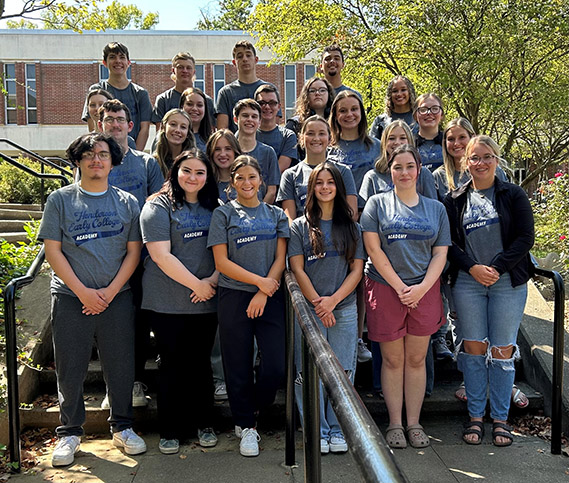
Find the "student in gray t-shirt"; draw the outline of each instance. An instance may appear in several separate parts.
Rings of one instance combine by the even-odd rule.
[[[304,296],[320,322],[320,328],[343,367],[353,381],[356,365],[357,323],[356,287],[361,279],[363,270],[364,253],[360,227],[352,219],[341,174],[333,163],[327,162],[315,167],[309,178],[306,214],[292,223],[288,253],[291,267],[298,281]],[[322,390],[320,394],[321,400],[320,436],[322,451],[347,452],[347,444],[330,403]],[[297,326],[295,359],[298,374],[301,370],[300,332]],[[298,405],[302,409],[300,383],[295,387]]]
[[[146,451],[146,444],[133,430],[132,393],[134,381],[134,311],[133,300],[128,281],[140,258],[139,208],[134,196],[108,184],[108,175],[112,168],[120,163],[123,151],[113,138],[103,133],[89,133],[75,140],[67,150],[68,159],[79,167],[81,178],[79,182],[59,189],[51,194],[47,201],[38,236],[45,244],[46,258],[53,270],[51,286],[53,338],[60,408],[61,425],[55,430],[59,439],[52,457],[53,466],[71,465],[79,448],[85,420],[83,388],[93,344],[96,341],[112,405],[109,418],[114,445],[125,449],[125,453],[133,455]]]
[[[284,375],[284,310],[283,295],[278,286],[285,266],[286,240],[289,236],[289,228],[287,218],[282,209],[258,200],[258,193],[261,183],[261,169],[255,159],[247,155],[240,155],[233,163],[231,169],[231,184],[235,189],[237,198],[216,209],[212,218],[208,240],[208,247],[212,247],[217,268],[219,272],[219,304],[218,308],[219,328],[226,383],[232,415],[241,435],[240,451],[243,456],[255,456],[259,454],[258,435],[256,428],[257,412],[272,403]],[[254,338],[256,339],[261,355],[261,370],[254,379],[252,363]]]
[[[158,410],[160,430],[159,451],[168,454],[178,452],[180,439],[187,436],[184,421],[190,417],[198,428],[198,439],[202,446],[214,446],[218,440],[213,429],[213,385],[210,356],[217,328],[217,301],[216,290],[218,277],[212,253],[206,246],[213,209],[218,206],[217,187],[210,164],[203,152],[193,149],[184,152],[176,158],[163,188],[149,199],[141,212],[141,227],[143,240],[150,254],[145,263],[142,309],[148,309],[160,356],[160,381],[158,395]],[[178,383],[184,377],[191,378],[192,385]],[[189,354],[192,362],[187,364]]]

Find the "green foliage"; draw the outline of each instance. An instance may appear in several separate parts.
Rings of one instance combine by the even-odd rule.
[[[444,99],[447,120],[459,115],[469,119],[478,131],[493,136],[502,146],[503,154],[513,166],[528,168],[529,181],[542,173],[547,166],[558,163],[567,156],[569,143],[569,120],[562,106],[569,105],[569,71],[566,67],[569,56],[569,18],[566,0],[367,0],[315,0],[311,2],[300,0],[266,0],[257,4],[247,29],[259,37],[258,46],[270,48],[278,62],[291,62],[309,55],[318,57],[324,45],[338,41],[346,55],[346,66],[342,76],[345,82],[362,92],[370,119],[382,112],[387,81],[395,74],[404,74],[412,80],[418,93],[434,90]]]
[[[535,248],[541,253],[555,252],[559,254],[561,259],[565,265],[565,269],[569,272],[569,229],[568,225],[569,211],[569,178],[569,174],[556,173],[555,177],[540,183],[532,204],[534,213],[536,237]]]
[[[41,180],[6,162],[0,162],[0,202],[25,203],[40,203]],[[60,182],[56,180],[44,180],[45,196],[61,186]],[[17,161],[28,166],[38,172],[40,172],[40,164],[27,158],[20,156]],[[59,174],[59,171],[52,168],[46,167],[44,171],[46,173]]]
[[[220,0],[218,6],[219,12],[217,15],[213,14],[206,8],[200,8],[202,19],[198,21],[197,30],[245,30],[247,22],[253,8],[253,0]]]
[[[7,21],[6,24],[8,29],[37,29],[38,25],[28,20],[22,19],[18,20],[20,21],[11,20]]]

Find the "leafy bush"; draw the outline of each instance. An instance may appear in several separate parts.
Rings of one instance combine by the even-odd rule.
[[[559,254],[561,259],[565,266],[565,270],[569,272],[569,229],[568,225],[569,215],[569,174],[559,172],[551,179],[540,183],[532,204],[534,212],[536,235],[535,247],[538,252],[545,253],[554,252]]]
[[[40,203],[41,180],[6,162],[2,161],[0,164],[0,202],[21,203]],[[38,172],[41,170],[40,163],[25,157],[21,156],[16,160]],[[60,182],[56,180],[44,180],[45,192],[45,196],[61,186]],[[59,171],[49,167],[45,167],[44,172],[46,173],[59,174]]]

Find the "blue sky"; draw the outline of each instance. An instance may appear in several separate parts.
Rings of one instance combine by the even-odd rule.
[[[125,4],[135,4],[145,13],[158,11],[160,20],[155,30],[193,30],[201,17],[200,8],[215,14],[217,8],[218,2],[214,0],[167,0],[159,2],[155,0],[118,0]],[[24,2],[21,0],[8,0],[5,13],[9,13],[16,10]],[[0,28],[5,28],[5,22],[0,22]]]

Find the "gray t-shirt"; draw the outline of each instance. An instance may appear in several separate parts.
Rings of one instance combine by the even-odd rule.
[[[257,140],[256,147],[251,151],[242,153],[253,157],[258,161],[261,168],[263,183],[260,188],[258,194],[260,200],[263,199],[269,186],[278,186],[280,181],[280,172],[277,157],[274,150],[269,146],[258,141]]]
[[[278,238],[289,238],[289,230],[288,219],[281,208],[261,202],[259,206],[253,208],[245,207],[236,201],[232,201],[215,209],[211,222],[207,245],[209,247],[221,244],[226,244],[229,259],[246,270],[266,278],[275,258]],[[224,274],[220,273],[218,286],[250,292],[257,292],[258,288],[253,285],[231,279]]]
[[[343,283],[349,272],[349,265],[346,260],[344,250],[335,246],[332,237],[332,220],[321,220],[320,225],[324,238],[323,251],[323,257],[317,257],[312,250],[309,238],[309,224],[303,215],[292,222],[288,253],[289,257],[300,255],[304,255],[304,269],[317,293],[321,296],[329,296],[334,294]],[[361,235],[361,227],[357,225],[360,236],[358,241],[354,258],[365,260],[366,258]],[[337,305],[335,309],[340,309],[357,302],[355,290]]]
[[[281,202],[285,200],[294,200],[296,207],[296,217],[302,217],[306,201],[308,180],[311,173],[315,166],[310,165],[306,162],[302,162],[297,165],[290,167],[283,172],[280,185],[277,196],[277,202]],[[345,185],[347,195],[357,195],[357,192],[353,176],[349,168],[341,164],[332,162],[340,172]]]
[[[89,89],[89,91],[96,89],[103,89],[112,94],[114,98],[118,99],[128,107],[134,126],[129,134],[136,140],[140,129],[140,122],[151,122],[152,108],[149,95],[146,89],[132,82],[124,89],[119,89],[114,87],[106,80],[92,85]],[[86,98],[82,116],[82,120],[87,121],[89,117],[88,110],[88,103]]]
[[[212,251],[206,247],[212,213],[197,203],[184,202],[181,208],[172,209],[172,203],[165,194],[147,202],[142,210],[140,220],[143,242],[170,241],[170,252],[195,276],[200,279],[211,276],[216,271]],[[217,296],[205,302],[193,303],[190,299],[192,290],[173,280],[158,267],[151,257],[147,257],[144,264],[142,308],[162,313],[189,314],[217,312]]]
[[[43,241],[47,239],[61,242],[61,248],[74,273],[86,287],[97,289],[107,287],[116,276],[126,255],[128,242],[141,240],[139,225],[139,209],[136,199],[130,194],[115,187],[110,186],[104,194],[98,196],[87,194],[76,183],[56,190],[48,197],[40,227],[38,239]],[[76,296],[54,272],[51,281],[51,292]],[[128,281],[121,290],[129,288]]]
[[[296,147],[297,143],[297,135],[291,130],[279,125],[277,125],[272,131],[266,131],[258,130],[256,137],[257,141],[265,144],[273,148],[277,157],[277,161],[280,156],[286,156],[290,158],[294,161],[297,157],[297,151]]]
[[[503,251],[503,246],[501,237],[499,216],[494,206],[494,197],[495,193],[494,186],[484,190],[479,190],[469,189],[467,196],[467,203],[463,218],[463,229],[465,236],[465,251],[472,259],[481,264],[489,266],[496,255]]]
[[[359,191],[365,174],[371,169],[373,169],[376,160],[380,155],[380,143],[372,137],[373,143],[370,148],[360,139],[350,141],[340,140],[338,145],[329,147],[327,157],[330,160],[346,165],[352,172],[357,190]],[[366,201],[358,195],[358,207],[362,209]]]
[[[359,195],[365,202],[373,195],[389,191],[393,189],[393,185],[390,172],[383,173],[379,173],[375,168],[365,173],[359,193]],[[422,167],[417,182],[417,192],[428,198],[437,199],[437,193],[433,176],[427,168]]]
[[[415,207],[410,207],[401,202],[392,189],[392,191],[372,196],[366,204],[360,220],[363,231],[378,233],[380,238],[381,248],[386,255],[395,271],[404,283],[409,285],[418,284],[423,280],[432,257],[432,246],[451,246],[450,229],[446,211],[442,203],[419,195],[419,202]],[[387,284],[368,258],[365,269],[366,275],[376,282]]]
[[[259,79],[253,83],[249,84],[244,83],[237,79],[221,88],[217,96],[216,113],[219,114],[224,114],[228,116],[228,127],[234,134],[237,130],[237,126],[234,122],[233,117],[233,109],[237,102],[242,99],[253,98],[257,88],[265,84],[274,85],[271,83]]]
[[[180,102],[182,93],[178,91],[173,87],[160,94],[156,97],[155,104],[152,113],[151,121],[154,123],[161,122],[165,114],[171,109],[180,108]],[[213,126],[215,126],[215,107],[212,98],[206,94],[206,101],[208,113]]]
[[[109,184],[110,184],[130,193],[136,197],[140,208],[144,205],[147,197],[160,190],[164,182],[164,178],[156,160],[151,156],[143,152],[134,150],[129,148],[120,165],[114,166],[109,175]]]

